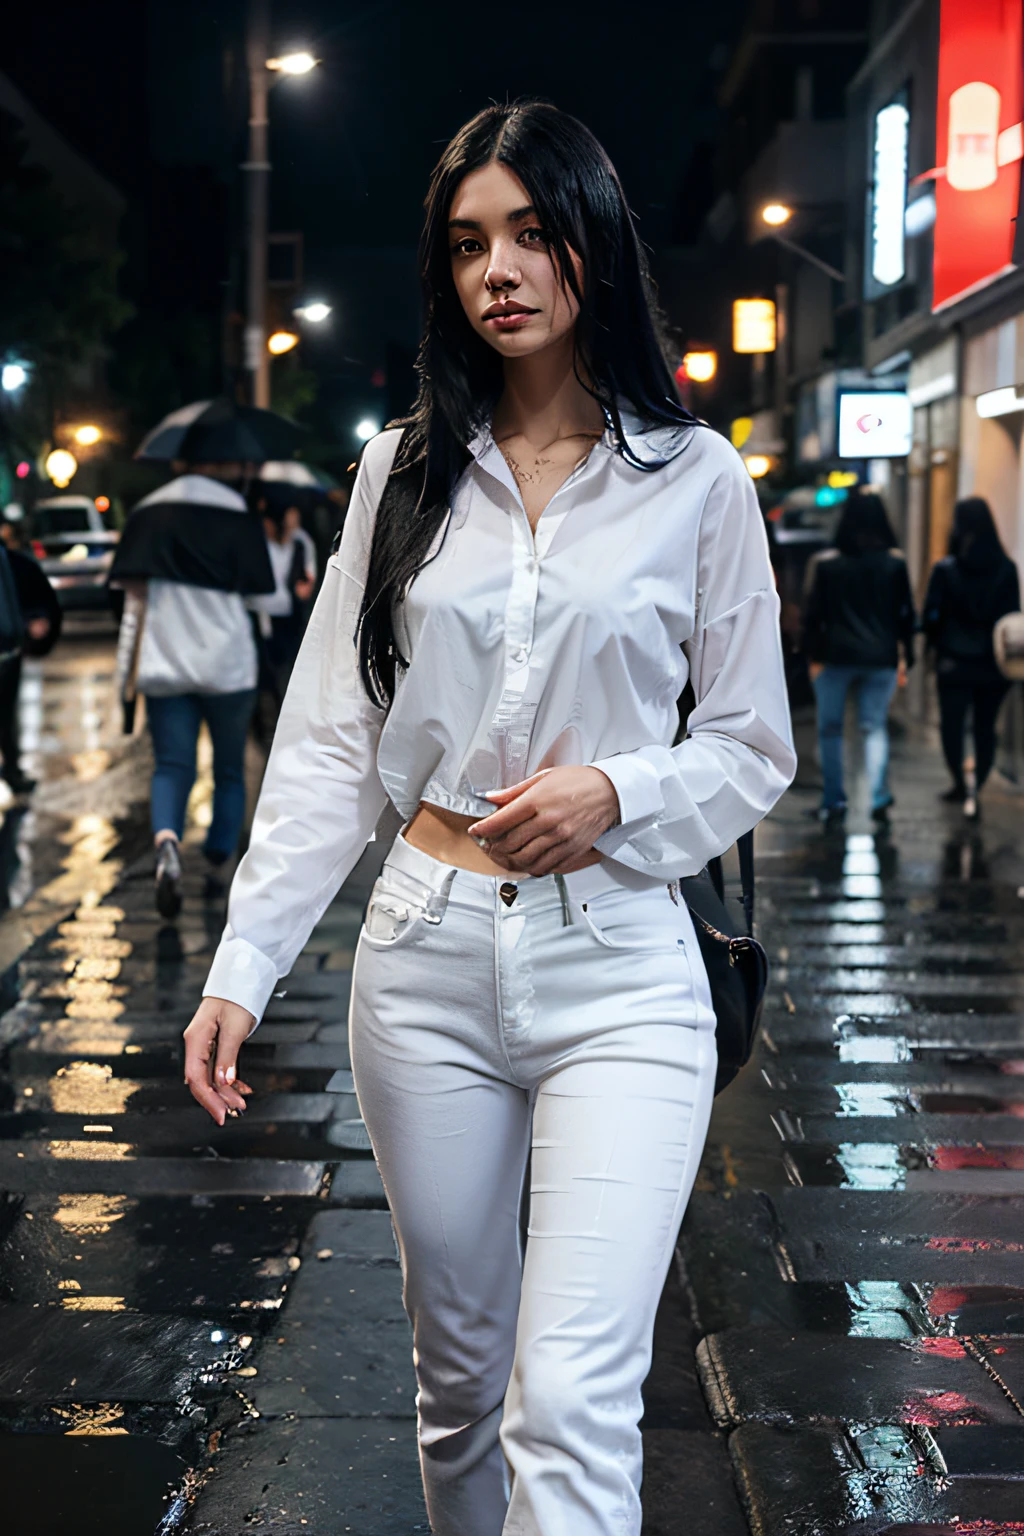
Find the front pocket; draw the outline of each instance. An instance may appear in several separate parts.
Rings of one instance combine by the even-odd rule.
[[[363,924],[363,938],[373,948],[390,949],[402,946],[414,937],[425,921],[425,908],[413,901],[409,897],[386,886],[378,879],[371,893]]]
[[[617,892],[581,903],[579,909],[594,939],[606,949],[637,954],[665,954],[673,952],[685,954],[686,941],[678,932],[678,923],[673,921],[676,913],[670,902],[666,889],[664,906],[660,898],[662,894]]]

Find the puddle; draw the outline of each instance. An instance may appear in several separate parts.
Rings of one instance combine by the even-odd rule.
[[[11,1536],[52,1536],[65,1532],[80,1536],[152,1536],[167,1512],[169,1501],[188,1473],[188,1464],[179,1452],[153,1438],[130,1435],[120,1422],[116,1405],[103,1404],[86,1409],[60,1410],[67,1418],[56,1417],[54,1434],[0,1434],[0,1481],[4,1489],[4,1523]]]

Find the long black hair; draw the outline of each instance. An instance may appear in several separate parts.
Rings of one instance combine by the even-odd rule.
[[[446,512],[453,488],[469,461],[468,443],[490,419],[503,387],[502,358],[473,329],[462,308],[451,272],[448,217],[455,192],[468,173],[496,160],[520,179],[535,209],[557,271],[580,307],[575,327],[576,375],[600,404],[620,454],[638,469],[658,469],[660,462],[642,462],[630,451],[620,417],[619,401],[624,398],[647,425],[687,426],[697,419],[680,404],[664,354],[646,259],[615,171],[599,142],[582,123],[545,102],[523,102],[486,108],[463,127],[443,154],[431,178],[420,246],[420,266],[426,321],[418,359],[419,391],[410,415],[396,424],[405,430],[378,510],[358,637],[362,677],[369,696],[385,708],[394,697],[396,666],[406,662],[397,649],[392,611],[423,563]],[[578,282],[568,248],[582,258],[583,282]]]
[[[949,541],[949,553],[969,573],[996,572],[1009,558],[1003,547],[988,502],[980,496],[969,496],[958,501],[955,506],[952,528]]]
[[[897,540],[883,502],[878,494],[858,491],[848,497],[834,534],[833,542],[841,553],[847,555],[860,555],[868,552],[896,548]]]

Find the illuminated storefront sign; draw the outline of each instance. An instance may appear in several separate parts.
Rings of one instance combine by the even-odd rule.
[[[1019,197],[1022,144],[1022,0],[941,0],[936,142],[937,168],[929,174],[935,181],[936,211],[934,242],[933,307],[938,310],[988,283],[1011,267]]]
[[[733,306],[733,350],[738,353],[766,353],[775,351],[777,338],[776,307],[772,300],[755,298],[735,300]]]
[[[873,145],[872,210],[870,233],[870,273],[875,285],[888,288],[901,281],[905,274],[905,229],[909,112],[903,99],[889,103],[876,114]]]
[[[912,408],[905,392],[887,391],[842,393],[839,403],[839,457],[862,459],[906,456],[910,451],[912,440]]]

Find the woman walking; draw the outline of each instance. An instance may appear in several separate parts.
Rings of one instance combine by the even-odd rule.
[[[433,174],[422,246],[427,318],[414,413],[367,445],[344,529],[292,675],[247,852],[233,885],[227,927],[187,1040],[186,1081],[217,1121],[246,1107],[236,1054],[390,801],[406,821],[371,897],[355,961],[350,1030],[356,1088],[395,1220],[415,1341],[421,1464],[432,1531],[449,1536],[635,1536],[640,1528],[640,1389],[649,1365],[654,1314],[705,1136],[715,1077],[714,1012],[691,920],[675,886],[766,814],[795,771],[774,592],[757,498],[738,455],[679,406],[658,343],[643,256],[616,174],[592,134],[548,104],[489,107],[458,133]],[[675,748],[676,700],[689,677],[696,697],[687,739]],[[519,1213],[529,1164],[529,1237],[521,1253]]]
[[[991,635],[998,618],[1021,607],[1017,568],[1002,547],[989,505],[982,497],[971,496],[956,503],[948,556],[932,568],[924,606],[923,627],[929,644],[935,651],[943,753],[954,782],[941,798],[962,805],[969,820],[979,816],[978,797],[994,763],[997,715],[1010,684],[996,666]],[[968,712],[971,717],[974,748],[974,783],[969,788],[964,771],[964,735]]]
[[[915,610],[906,566],[881,499],[873,493],[859,493],[847,499],[834,536],[834,547],[815,556],[808,568],[804,620],[804,644],[816,697],[820,756],[824,785],[820,817],[827,826],[841,822],[847,809],[843,767],[844,728],[847,694],[854,687],[874,820],[885,821],[893,801],[888,779],[889,748],[888,711],[893,693],[914,661]]]

